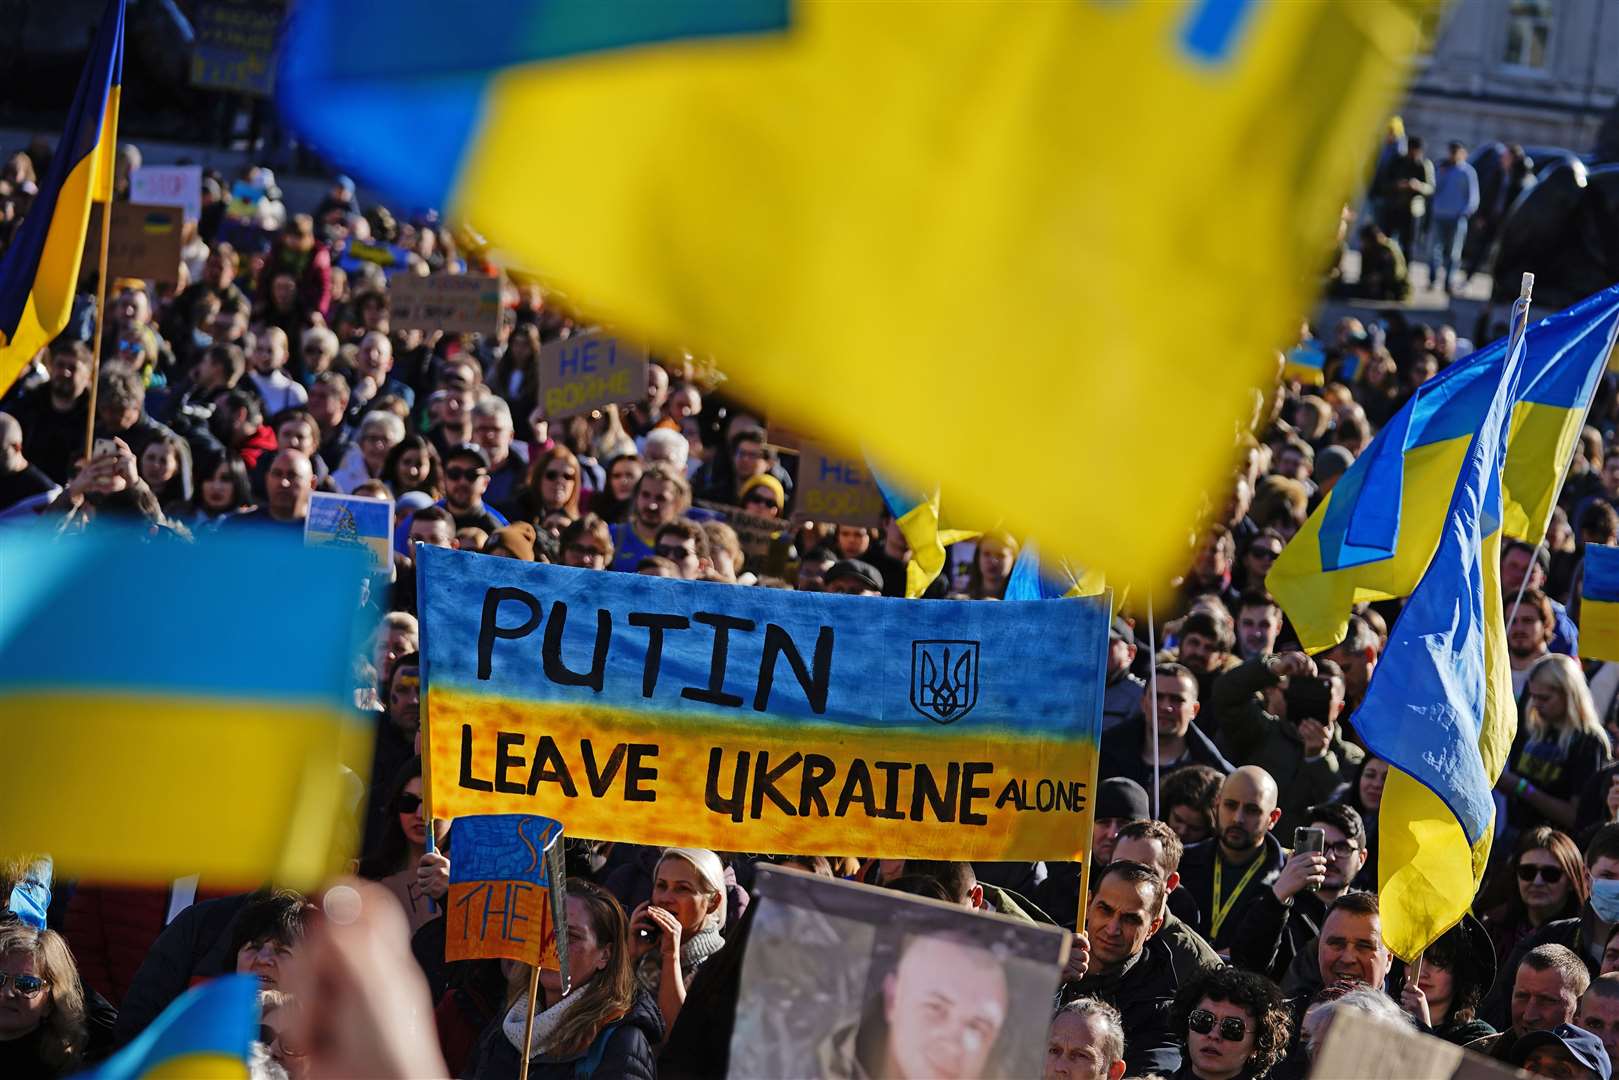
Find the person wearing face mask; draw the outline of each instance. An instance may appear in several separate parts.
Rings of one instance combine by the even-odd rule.
[[[1501,965],[1500,972],[1481,1010],[1482,1017],[1498,1028],[1506,1026],[1512,987],[1512,973],[1532,949],[1545,944],[1563,945],[1579,957],[1593,977],[1600,972],[1609,936],[1619,924],[1619,822],[1601,827],[1587,844],[1584,855],[1584,871],[1589,879],[1589,895],[1577,916],[1548,922],[1522,940]]]
[[[531,1080],[572,1080],[577,1076],[622,1077],[631,1080],[652,1080],[657,1074],[655,1051],[664,1038],[665,1026],[651,993],[638,985],[629,953],[628,919],[614,896],[588,881],[569,881],[566,905],[570,986],[564,989],[559,972],[540,971],[545,1006],[536,1013],[527,1049]],[[509,985],[517,989],[505,1011],[485,1031],[463,1075],[476,1080],[507,1080],[519,1074],[528,1001],[529,967],[515,964]]]

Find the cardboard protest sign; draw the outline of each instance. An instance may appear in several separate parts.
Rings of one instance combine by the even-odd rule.
[[[541,403],[551,419],[587,413],[606,405],[634,402],[646,397],[648,357],[645,348],[608,334],[592,333],[554,341],[542,347],[539,366]]]
[[[204,0],[193,14],[195,38],[191,69],[191,84],[196,87],[234,91],[267,98],[273,94],[274,72],[272,60],[277,34],[283,15],[283,5],[276,0]]]
[[[1398,1025],[1376,1019],[1361,1010],[1343,1009],[1333,1014],[1322,1042],[1315,1051],[1309,1076],[1314,1080],[1506,1080],[1523,1074],[1508,1066],[1434,1036],[1422,1034],[1407,1025]]]
[[[1070,940],[1059,927],[1009,919],[888,890],[762,866],[749,902],[760,905],[747,941],[729,1056],[729,1077],[886,1076],[885,1063],[896,1062],[899,1076],[1036,1077],[1042,1075],[1052,1003]]]
[[[772,544],[790,524],[787,520],[750,514],[735,507],[697,499],[695,506],[731,526],[737,535],[750,568],[757,571],[772,554]],[[780,573],[782,568],[778,566],[770,572]]]
[[[394,504],[386,499],[315,491],[311,497],[304,535],[306,545],[353,547],[366,551],[370,573],[388,577],[392,571],[392,541]]]
[[[565,985],[568,978],[562,822],[550,818],[525,814],[461,816],[452,824],[450,836],[451,863],[446,928],[446,960],[506,958],[562,972]]]
[[[445,549],[422,548],[417,563],[430,786],[435,816],[535,811],[565,819],[573,835],[645,844],[791,853],[846,851],[889,857],[1003,860],[1075,859],[1088,844],[1108,631],[1106,601],[1074,600],[1017,603],[927,602],[739,588],[487,558]]]
[[[863,458],[841,454],[821,444],[805,440],[801,445],[794,497],[793,515],[795,519],[874,528],[880,526],[885,505],[882,496]]]
[[[390,320],[398,329],[481,334],[493,338],[499,330],[502,307],[502,278],[482,275],[438,274],[424,276],[416,274],[402,274],[389,280]]]
[[[157,206],[132,203],[113,203],[108,240],[108,282],[123,278],[137,278],[147,281],[172,283],[177,280],[181,258],[183,211],[177,206]],[[93,203],[82,266],[91,272],[98,266],[102,204]]]
[[[200,165],[181,166],[144,166],[131,172],[130,202],[141,204],[180,207],[186,220],[199,220],[201,207],[201,190],[200,185],[202,169]]]

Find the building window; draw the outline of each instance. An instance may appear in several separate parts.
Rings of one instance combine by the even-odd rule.
[[[1508,0],[1507,29],[1503,59],[1507,65],[1543,70],[1548,66],[1549,52],[1548,46],[1553,20],[1552,10],[1553,0]]]

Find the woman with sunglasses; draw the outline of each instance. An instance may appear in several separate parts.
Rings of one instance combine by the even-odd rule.
[[[1513,855],[1486,886],[1475,905],[1490,936],[1497,957],[1505,957],[1524,938],[1548,922],[1578,916],[1589,893],[1582,856],[1571,838],[1560,831],[1543,825],[1522,832]]]
[[[310,1071],[309,1056],[291,1033],[297,1025],[297,1002],[291,994],[275,990],[262,990],[259,995],[261,1023],[258,1042],[264,1046],[268,1058],[283,1069],[290,1080],[307,1080]]]
[[[1214,970],[1186,986],[1177,997],[1176,1013],[1185,1020],[1186,1054],[1174,1080],[1258,1080],[1281,1060],[1290,1042],[1292,1019],[1279,989],[1265,977],[1228,966]]]
[[[579,504],[582,487],[580,462],[574,452],[565,446],[554,445],[536,458],[530,468],[526,484],[518,493],[513,502],[513,521],[520,517],[541,528],[547,515],[555,511],[563,511],[570,522],[580,516]]]
[[[427,828],[423,815],[421,758],[416,757],[405,763],[395,775],[391,786],[390,813],[381,836],[361,860],[358,872],[361,877],[376,881],[386,887],[399,899],[413,933],[437,914],[433,901],[442,900],[447,890],[448,863],[441,853],[426,859]],[[447,825],[435,823],[436,843],[441,850],[447,837]]]
[[[1285,546],[1285,541],[1279,532],[1266,528],[1251,540],[1244,554],[1241,570],[1245,590],[1265,591],[1268,573]]]
[[[89,1039],[84,994],[71,952],[63,938],[54,931],[37,929],[12,919],[0,924],[0,1076],[11,1078],[54,1078],[76,1071]]]

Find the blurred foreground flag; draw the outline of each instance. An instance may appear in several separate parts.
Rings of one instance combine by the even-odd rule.
[[[1583,574],[1579,612],[1580,650],[1582,656],[1591,659],[1619,661],[1619,547],[1588,544],[1584,547]]]
[[[0,802],[0,853],[48,852],[63,876],[161,883],[190,872],[251,888],[269,879],[288,886],[311,885],[328,872],[341,813],[339,746],[354,725],[351,646],[364,559],[356,553],[304,548],[297,540],[243,527],[196,544],[146,539],[140,531],[98,523],[84,535],[56,537],[49,529],[0,531],[0,741],[13,770],[9,796]],[[276,581],[267,593],[251,575],[273,570]]]
[[[589,309],[664,342],[714,354],[741,391],[796,427],[869,452],[909,483],[947,476],[953,513],[1035,535],[1053,552],[1138,581],[1172,569],[1201,497],[1230,470],[1235,431],[1282,343],[1296,331],[1344,201],[1359,178],[1425,20],[1439,9],[1432,0],[1210,0],[984,4],[877,4],[740,0],[716,5],[576,1],[446,4],[439,0],[305,0],[294,7],[278,56],[281,114],[325,155],[408,205],[437,206],[488,236],[498,257],[549,277]],[[1186,467],[1162,471],[1140,441],[1173,436]]]
[[[182,994],[127,1046],[92,1070],[77,1074],[76,1080],[153,1080],[170,1077],[185,1077],[247,1080],[251,1044],[259,1036],[260,1012],[258,1003],[259,981],[256,975],[232,975],[216,978],[196,986]]]
[[[1435,552],[1390,631],[1389,641],[1352,723],[1370,752],[1390,764],[1380,810],[1379,890],[1384,941],[1408,964],[1467,912],[1484,873],[1493,833],[1495,806],[1492,793],[1514,738],[1517,724],[1499,574],[1503,513],[1502,468],[1519,392],[1527,301],[1521,298],[1513,310],[1511,343],[1480,381],[1487,396],[1448,497]]]
[[[109,203],[112,195],[124,41],[124,0],[108,0],[69,112],[66,127],[34,198],[0,264],[0,394],[4,394],[34,355],[66,327],[75,297],[92,202]]]
[[[1493,400],[1510,339],[1502,339],[1470,355],[1423,384],[1342,477],[1277,560],[1265,581],[1291,620],[1303,646],[1311,652],[1327,648],[1343,639],[1354,603],[1409,596],[1433,558],[1461,466]],[[1522,376],[1512,402],[1503,486],[1505,536],[1536,544],[1542,541],[1589,406],[1619,332],[1619,289],[1617,285],[1536,323],[1526,333]]]

